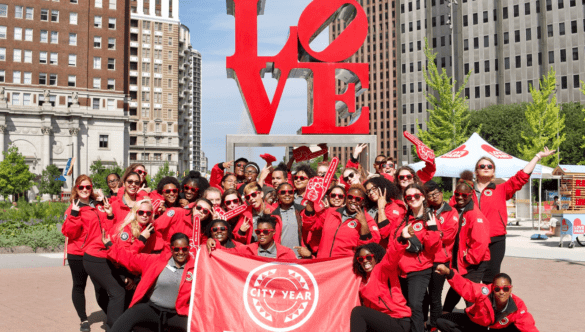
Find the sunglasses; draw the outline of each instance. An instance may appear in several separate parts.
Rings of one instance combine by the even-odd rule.
[[[388,169],[389,168],[393,168],[394,166],[394,164],[387,164]]]
[[[79,189],[77,190],[90,190],[92,189],[92,185],[88,185],[82,186],[84,185],[80,185],[76,187]]]
[[[256,235],[261,235],[259,234],[267,235],[271,233],[272,232],[274,232],[274,230],[265,229],[259,230],[261,229],[257,229],[254,231]]]
[[[256,198],[260,192],[258,191],[251,193],[247,195],[245,195],[245,199],[248,200],[250,200],[252,198]]]
[[[190,191],[195,193],[198,192],[199,189],[195,187],[187,186],[189,185],[184,185],[183,187],[185,192],[186,191]]]
[[[238,167],[245,167],[246,163],[239,163],[234,166]]]
[[[140,217],[141,216],[145,215],[149,217],[152,216],[152,211],[144,210],[138,210],[137,213]]]
[[[294,191],[292,190],[280,190],[279,193],[281,195],[293,195],[294,193]]]
[[[209,210],[205,208],[200,205],[197,205],[196,208],[197,211],[200,211],[205,215],[209,214],[210,212]]]
[[[369,195],[377,191],[379,188],[375,186],[374,186],[368,190],[366,190],[366,194]]]
[[[351,200],[359,203],[360,202],[364,200],[364,198],[362,197],[350,195],[348,194],[347,196],[348,200]]]
[[[178,193],[178,189],[176,188],[174,189],[164,189],[162,192],[165,194],[172,194],[170,193],[174,194]]]
[[[228,228],[224,226],[221,226],[217,227],[212,227],[211,230],[213,232],[223,231],[227,231]]]
[[[232,200],[227,200],[224,202],[226,206],[229,205],[235,204],[239,204],[240,203],[239,199],[234,199]]]
[[[400,175],[398,176],[399,180],[403,181],[401,180],[410,180],[414,177],[411,175]]]
[[[493,165],[491,164],[482,164],[478,166],[480,169],[493,169]]]
[[[365,261],[372,261],[374,257],[374,255],[372,254],[368,254],[363,256],[359,256],[358,255],[357,260],[359,263],[363,263]]]
[[[106,182],[109,184],[119,182],[119,180],[117,179],[113,180],[110,180]]]
[[[386,161],[376,161],[375,164],[378,165],[385,165],[386,163]]]
[[[135,173],[139,174],[137,175],[143,175],[143,173],[145,177],[148,173],[145,171],[140,170],[136,170]]]
[[[125,182],[129,185],[134,186],[134,185],[138,186],[140,183],[140,181],[136,181],[128,180]]]
[[[455,191],[454,194],[455,196],[459,196],[465,199],[467,199],[470,194],[471,193],[463,193]]]
[[[406,201],[410,201],[419,200],[422,196],[422,194],[416,194],[412,195],[406,195],[405,198]]]
[[[258,171],[254,170],[249,170],[244,172],[246,173],[244,174],[258,174]]]
[[[305,176],[294,176],[294,180],[297,181],[297,180],[302,181],[308,180],[309,178]]]
[[[345,182],[349,182],[349,180],[353,178],[355,174],[356,173],[351,172],[353,173],[348,174],[348,176],[344,176],[343,179]]]
[[[495,293],[496,291],[496,293],[501,291],[502,289],[505,292],[509,292],[511,290],[512,286],[511,285],[509,286],[504,286],[502,287],[498,286],[494,286],[493,289]]]
[[[171,246],[172,251],[176,253],[181,252],[189,252],[190,249],[189,246],[183,247],[179,247]]]
[[[328,196],[330,196],[330,198],[344,199],[345,197],[345,195],[343,194],[336,194],[332,193]]]

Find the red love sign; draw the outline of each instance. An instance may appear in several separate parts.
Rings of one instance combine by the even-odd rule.
[[[442,156],[439,158],[448,158],[452,159],[461,158],[469,154],[469,151],[465,150],[466,145],[461,145],[461,146],[454,150],[453,150]]]
[[[328,189],[338,165],[339,160],[335,156],[331,161],[328,169],[324,177],[314,177],[309,180],[304,198],[302,201],[303,205],[306,201],[310,201],[315,203],[321,201],[325,194]]]
[[[435,158],[435,156],[434,151],[427,146],[415,136],[410,133],[411,132],[405,131],[404,130],[403,134],[405,138],[406,138],[416,146],[417,154],[420,159],[424,161],[429,163],[433,163]]]
[[[485,144],[481,145],[481,147],[483,150],[487,152],[494,157],[498,159],[512,159],[513,157],[507,154],[506,153],[496,149],[489,145]]]

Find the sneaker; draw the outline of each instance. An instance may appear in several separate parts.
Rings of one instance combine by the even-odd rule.
[[[85,321],[81,323],[80,327],[80,331],[83,332],[89,332],[91,331],[89,322],[87,321]]]

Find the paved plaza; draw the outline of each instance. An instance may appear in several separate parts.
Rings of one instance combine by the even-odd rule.
[[[536,232],[527,227],[509,227],[509,235],[507,245],[507,256],[504,260],[503,271],[511,275],[514,287],[513,292],[523,299],[534,316],[540,331],[580,331],[582,312],[585,308],[585,298],[582,294],[584,289],[581,283],[585,274],[585,248],[578,245],[572,249],[567,248],[568,241],[562,249],[558,247],[558,237],[543,241],[530,241],[529,236]],[[69,267],[62,267],[63,259],[62,252],[53,254],[14,254],[0,255],[0,318],[0,331],[20,332],[37,331],[50,332],[79,331],[79,323],[71,301],[71,279]],[[87,311],[92,331],[102,331],[105,316],[99,309],[95,300],[92,287],[88,283],[87,292]],[[461,301],[458,308],[462,308]]]

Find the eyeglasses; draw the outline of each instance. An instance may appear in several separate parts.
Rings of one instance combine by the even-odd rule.
[[[145,215],[149,217],[152,216],[152,211],[144,210],[138,210],[137,213],[140,217],[141,216]]]
[[[256,191],[247,195],[245,195],[245,199],[248,200],[250,200],[252,198],[256,198],[260,192],[258,191]]]
[[[433,193],[429,193],[427,194],[429,198],[435,198],[439,197],[442,193],[440,192],[437,192]]]
[[[139,170],[135,170],[135,174],[136,173],[139,175],[143,175],[143,173],[145,177],[148,173],[145,171]]]
[[[295,192],[291,189],[292,190],[280,190],[279,193],[281,195],[293,195],[294,193]]]
[[[470,194],[471,193],[464,193],[456,191],[454,193],[455,196],[459,196],[465,199],[467,199]]]
[[[239,168],[244,167],[245,167],[246,163],[239,163],[234,166],[236,167],[241,167]]]
[[[509,292],[511,290],[512,286],[512,285],[508,286],[504,286],[502,287],[498,286],[494,286],[493,289],[495,293],[496,291],[496,293],[501,291],[502,289],[505,292]]]
[[[364,200],[364,198],[362,197],[350,195],[348,194],[347,196],[348,200],[351,200],[359,203],[360,202]]]
[[[294,176],[294,181],[298,181],[296,180],[303,181],[308,180],[309,178],[305,176]]]
[[[351,172],[353,173],[348,174],[348,175],[343,177],[343,179],[345,182],[349,182],[349,180],[353,178],[355,174],[356,173]]]
[[[217,227],[212,227],[211,230],[213,232],[223,231],[227,231],[228,228],[224,226],[221,226]]]
[[[410,201],[419,200],[422,196],[422,194],[416,193],[418,194],[410,195],[406,195],[405,198],[406,201]]]
[[[196,191],[197,193],[199,189],[197,187],[193,187],[186,185],[183,186],[184,191],[190,191],[195,193]]]
[[[409,180],[413,179],[413,176],[409,174],[410,175],[400,175],[398,176],[399,180],[403,181],[404,180]]]
[[[132,186],[136,186],[140,184],[140,181],[136,181],[128,180],[126,182],[127,184]]]
[[[238,199],[234,199],[232,200],[227,200],[223,203],[227,206],[227,205],[238,204],[240,203],[240,200]]]
[[[365,261],[372,261],[374,257],[374,255],[372,254],[368,254],[363,256],[359,256],[358,255],[357,260],[359,263],[363,263]]]
[[[119,179],[113,179],[115,180],[110,180],[106,182],[109,184],[119,182]]]
[[[261,229],[257,229],[254,231],[256,235],[261,235],[259,234],[267,235],[275,231],[272,229],[265,229],[259,230]]]
[[[170,193],[174,194],[178,193],[178,189],[176,188],[174,189],[164,189],[162,192],[165,194],[172,194]]]
[[[200,205],[197,205],[196,208],[197,211],[200,211],[205,215],[209,214],[210,212],[209,210],[205,208]]]
[[[489,169],[493,169],[493,165],[491,164],[481,164],[477,166],[481,169],[485,169],[485,168]]]
[[[171,248],[174,253],[183,252],[189,252],[190,248],[189,246],[183,247],[179,247],[171,246]]]
[[[92,185],[88,185],[82,186],[84,185],[80,185],[76,187],[79,189],[77,190],[90,190],[92,189]]]
[[[374,186],[368,190],[366,190],[366,194],[368,195],[372,195],[371,194],[376,192],[379,188],[375,186]]]
[[[334,199],[336,198],[339,199],[344,199],[345,197],[345,195],[343,194],[337,194],[331,193],[329,196]]]

